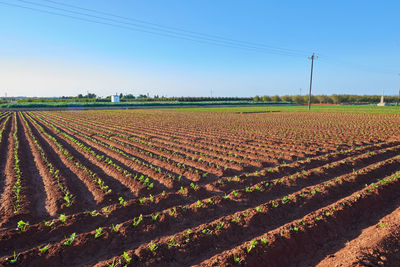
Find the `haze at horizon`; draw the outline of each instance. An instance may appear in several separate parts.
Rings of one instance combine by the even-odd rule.
[[[400,86],[400,63],[400,40],[397,15],[400,5],[397,1],[361,1],[325,3],[314,1],[255,1],[243,3],[228,1],[207,1],[184,3],[180,1],[147,1],[143,2],[119,1],[70,0],[69,4],[176,28],[271,46],[302,51],[293,56],[288,53],[276,54],[265,51],[253,51],[157,35],[69,18],[8,5],[0,4],[0,29],[2,33],[0,71],[0,96],[58,96],[67,96],[90,92],[102,96],[118,93],[144,94],[170,96],[211,96],[230,96],[285,95],[305,94],[308,89],[310,62],[307,58],[314,52],[319,56],[315,63],[313,94],[380,94],[384,88],[386,95],[396,95]],[[3,3],[47,9],[37,4],[67,8],[45,0],[16,1],[4,0]]]

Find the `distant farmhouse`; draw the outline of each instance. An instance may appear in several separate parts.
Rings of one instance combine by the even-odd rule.
[[[119,95],[112,95],[111,98],[111,102],[120,102],[120,98]]]

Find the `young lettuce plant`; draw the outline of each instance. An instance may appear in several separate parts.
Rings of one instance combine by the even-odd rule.
[[[19,252],[17,255],[15,252],[15,250],[12,258],[6,258],[6,262],[7,261],[11,264],[16,264],[18,260],[19,254],[20,256]]]
[[[133,221],[132,225],[135,227],[137,227],[143,219],[142,213],[138,218],[133,219]]]
[[[130,263],[132,259],[127,252],[124,251],[123,256],[127,264],[128,263],[129,264]]]
[[[65,242],[62,244],[65,246],[70,246],[74,240],[76,236],[76,233],[72,233],[69,238],[65,237]]]
[[[119,197],[118,200],[121,205],[125,207],[127,203],[124,199],[123,197]]]
[[[153,254],[155,251],[158,247],[157,243],[152,243],[149,245],[149,249]]]
[[[96,239],[103,235],[104,235],[104,233],[102,227],[100,227],[96,229],[95,232],[95,237],[94,235],[95,239]]]
[[[23,220],[19,220],[21,221],[18,221],[17,226],[17,230],[22,231],[20,232],[24,232],[26,229],[26,228],[29,224],[29,222],[24,222]]]
[[[39,246],[38,249],[41,254],[45,254],[48,250],[49,248],[49,244],[48,244],[40,248]]]
[[[64,214],[60,214],[59,218],[61,222],[62,221],[64,224],[66,222],[67,218],[68,217]]]
[[[117,225],[112,224],[112,228],[113,232],[117,233],[119,231],[120,225],[121,224],[115,224]]]

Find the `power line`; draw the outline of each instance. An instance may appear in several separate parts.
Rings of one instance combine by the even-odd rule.
[[[139,23],[153,26],[158,27],[162,29],[166,29],[175,31],[185,33],[212,38],[217,38],[223,40],[229,41],[256,46],[272,49],[280,50],[288,52],[307,54],[308,51],[297,50],[277,47],[263,44],[245,41],[215,35],[207,34],[183,29],[174,27],[166,26],[159,24],[149,22],[128,17],[126,17],[110,13],[100,11],[92,9],[84,8],[74,5],[62,3],[57,1],[49,0],[41,0],[51,3],[83,10],[95,13],[104,15],[132,21]]]
[[[263,44],[233,39],[221,36],[201,33],[162,25],[132,18],[121,16],[114,14],[64,3],[52,0],[41,0],[56,5],[67,7],[63,8],[55,6],[47,5],[27,0],[16,0],[32,6],[26,6],[4,2],[0,1],[1,4],[42,13],[65,17],[71,19],[92,23],[114,27],[137,32],[141,32],[153,35],[190,41],[205,44],[244,50],[255,52],[295,57],[305,57],[308,52],[298,50],[275,47]],[[382,71],[365,66],[358,65],[348,62],[346,62],[335,59],[338,64],[352,65],[354,67],[363,71],[378,72],[392,75],[393,71]],[[86,11],[100,15],[95,15],[84,12],[75,11],[70,9],[71,8]],[[325,58],[330,58],[319,54],[322,61],[326,62]],[[103,17],[108,16],[113,18]]]
[[[144,27],[140,25],[102,17],[89,14],[46,5],[39,4],[34,2],[23,0],[18,0],[18,1],[30,4],[34,6],[39,6],[56,10],[57,12],[47,10],[42,8],[32,7],[2,2],[0,4],[21,8],[43,13],[51,14],[92,23],[101,24],[125,29],[142,32],[154,35],[158,35],[166,37],[181,39],[202,43],[245,50],[270,54],[275,54],[295,57],[298,56],[304,57],[300,54],[283,50],[274,50],[270,48],[266,48],[247,45],[230,41],[231,42],[216,39],[201,37],[197,37],[186,34],[177,33],[170,31],[159,30],[148,26]],[[78,15],[77,16],[63,13],[67,12]]]

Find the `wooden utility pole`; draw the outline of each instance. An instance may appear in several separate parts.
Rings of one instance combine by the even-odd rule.
[[[311,57],[308,59],[311,59],[311,67],[310,82],[309,95],[308,106],[308,110],[310,110],[311,104],[311,94],[312,86],[313,70],[313,64],[315,57],[316,59],[314,52]]]
[[[396,105],[397,106],[399,106],[400,98],[400,88],[399,90],[399,94],[398,99]],[[400,76],[400,73],[397,74]]]
[[[397,102],[397,107],[399,105],[400,99],[400,88],[399,90],[399,94]]]

